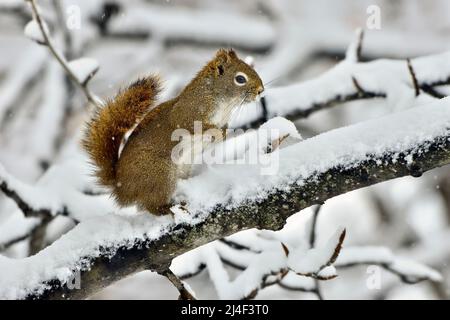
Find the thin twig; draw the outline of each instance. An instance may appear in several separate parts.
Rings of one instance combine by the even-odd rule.
[[[361,86],[357,80],[353,75],[352,78],[352,82],[358,93],[360,97],[363,97],[364,96],[366,92],[365,91]]]
[[[4,251],[13,245],[22,241],[26,239],[30,236],[30,233],[26,233],[26,234],[18,236],[19,237],[14,238],[2,243],[0,243],[0,252]]]
[[[6,196],[14,201],[26,217],[33,217],[31,216],[39,217],[43,217],[41,218],[52,216],[52,211],[47,208],[36,209],[31,207],[22,197],[20,194],[8,186],[5,180],[0,183],[0,189]]]
[[[439,99],[446,97],[446,95],[440,92],[434,87],[427,84],[424,84],[420,86],[420,89],[431,96],[436,98]]]
[[[179,292],[180,294],[178,299],[181,300],[196,300],[196,299],[188,290],[185,286],[181,279],[174,274],[168,267],[167,269],[159,273],[162,275],[166,277],[176,288]]]
[[[322,205],[316,205],[313,210],[313,214],[311,227],[309,241],[310,248],[314,248],[316,239],[316,231],[318,216],[320,212]]]
[[[316,205],[313,212],[312,222],[311,226],[309,242],[311,250],[313,248],[314,248],[316,240],[316,233],[318,216],[322,207],[322,205]],[[314,279],[314,289],[311,291],[316,294],[316,295],[319,300],[323,300],[323,296],[321,292],[321,288],[320,286],[319,279]],[[352,77],[352,79],[357,80]]]
[[[357,44],[355,58],[356,56],[356,62],[360,62],[361,60],[362,47],[364,36],[364,30],[362,29],[361,28],[359,32]]]
[[[224,238],[219,240],[221,242],[233,249],[238,250],[244,250],[256,253],[261,253],[259,252],[261,251],[255,250],[247,246],[241,244],[235,241]]]
[[[204,270],[206,269],[206,264],[204,263],[200,263],[195,271],[183,274],[177,277],[181,280],[185,280],[193,277],[199,274]]]
[[[53,221],[54,217],[52,216],[48,216],[43,218],[42,218],[40,223],[34,228],[33,229],[30,234],[29,249],[29,253],[27,253],[31,256],[37,253],[45,247],[44,242],[45,237],[47,229],[48,224]]]
[[[386,263],[382,263],[375,261],[362,261],[364,262],[359,262],[337,265],[336,264],[336,268],[342,269],[360,266],[378,266],[391,273],[397,276],[403,283],[408,284],[416,284],[422,282],[422,281],[431,280],[431,279],[425,276],[421,277],[412,276],[401,272],[393,268],[388,264]]]
[[[413,84],[415,91],[415,95],[416,97],[420,95],[420,87],[414,70],[411,63],[411,61],[408,57],[407,62],[407,64],[409,72],[411,76]]]
[[[36,4],[36,0],[26,0],[30,2],[33,13],[34,19],[35,19],[44,38],[45,44],[49,49],[51,53],[69,76],[73,82],[77,84],[84,94],[90,103],[91,103],[98,108],[100,107],[99,103],[96,100],[94,96],[88,88],[86,84],[81,83],[76,76],[69,67],[64,57],[59,53],[57,51],[54,46],[50,37],[45,29],[43,20],[40,14]]]

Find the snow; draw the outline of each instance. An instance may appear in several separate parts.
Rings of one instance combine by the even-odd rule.
[[[443,99],[437,103],[404,111],[382,119],[374,120],[326,133],[317,137],[303,141],[280,150],[280,161],[289,165],[290,173],[285,166],[280,166],[281,174],[290,174],[290,179],[297,179],[291,172],[301,172],[304,177],[339,163],[350,165],[367,158],[367,154],[380,155],[387,151],[394,149],[400,152],[428,139],[445,134],[449,116],[445,116],[449,99]],[[21,260],[2,258],[0,263],[4,271],[0,284],[0,298],[21,298],[32,292],[27,290],[42,290],[46,287],[42,282],[55,277],[64,283],[72,275],[71,271],[86,267],[87,262],[81,257],[95,258],[101,254],[99,247],[117,247],[131,245],[137,239],[144,239],[144,233],[151,239],[156,239],[165,230],[174,224],[169,217],[157,218],[143,214],[120,215],[112,214],[88,219],[50,246],[34,256]],[[55,166],[40,180],[38,189],[15,180],[2,169],[1,176],[13,187],[23,191],[27,201],[39,207],[48,206],[54,211],[59,209],[62,203],[67,203],[73,212],[92,211],[93,206],[98,206],[98,199],[89,204],[74,194],[66,195],[75,186],[80,189],[84,181],[77,172],[84,170],[69,162],[60,167]],[[217,288],[226,287],[221,294],[222,299],[248,295],[260,283],[261,275],[285,267],[287,262],[281,247],[265,251],[250,261],[246,270],[231,284],[223,279],[228,279],[223,268],[216,267],[219,256],[207,253],[205,258],[211,277]],[[292,250],[288,261],[291,268],[300,273],[312,272],[326,263],[334,249],[338,232],[323,249],[314,249],[307,251]],[[427,269],[409,264],[395,262],[393,267],[438,279],[438,275]],[[240,182],[241,168],[232,166],[236,173],[227,177],[227,181],[236,184]],[[186,182],[197,181],[189,187],[197,192],[209,186],[200,182],[196,176]],[[268,179],[261,179],[259,173],[252,177],[246,175],[250,182],[262,183]],[[334,275],[335,270],[331,268],[321,269],[320,275],[327,276]],[[372,250],[369,254],[373,259],[387,254],[377,253]],[[429,128],[421,122],[432,121],[437,125]],[[274,122],[283,123],[289,129],[289,123],[278,119]],[[359,139],[358,144],[350,143],[355,136]],[[190,197],[189,206],[198,205]],[[60,183],[68,183],[72,188],[63,187]],[[424,128],[420,133],[413,129],[418,127]],[[247,195],[251,195],[255,188],[247,191]],[[384,128],[380,128],[379,122],[383,120]],[[239,279],[246,279],[244,287]],[[208,200],[202,197],[206,204],[211,206]],[[99,212],[109,212],[102,207]],[[216,197],[215,201],[224,200]],[[199,177],[210,173],[202,173]]]
[[[24,33],[26,37],[43,45],[46,41],[44,36],[37,21],[35,20],[30,20],[26,25],[24,29]],[[44,31],[49,35],[49,31],[48,27],[45,22],[41,22],[43,23]]]
[[[223,142],[215,146],[214,151],[214,155],[222,162],[216,161],[218,163],[228,163],[227,161],[233,162],[244,157],[256,156],[267,153],[267,149],[273,142],[287,137],[287,140],[282,142],[281,148],[285,146],[288,141],[292,143],[302,140],[301,136],[294,124],[290,121],[281,117],[274,117],[262,125],[256,130],[249,130],[242,134],[228,138]]]
[[[278,281],[290,287],[300,287],[306,290],[312,290],[314,286],[311,276],[316,276],[327,279],[336,277],[337,273],[336,269],[329,264],[344,229],[340,227],[328,241],[314,249],[309,249],[309,231],[301,230],[303,226],[307,230],[306,225],[299,221],[292,221],[281,230],[276,232],[264,230],[247,230],[233,235],[225,239],[246,246],[250,245],[249,249],[236,250],[219,240],[197,248],[174,259],[171,266],[172,271],[178,275],[190,274],[198,270],[199,265],[205,265],[218,297],[222,299],[240,299],[248,295],[254,290],[260,288],[263,281],[268,275],[267,282]],[[244,270],[234,277],[227,267],[227,262],[236,265]],[[281,243],[288,247],[289,253],[287,257]],[[280,271],[288,272],[281,280]]]
[[[78,225],[55,242],[41,251],[36,255],[22,259],[12,259],[0,256],[0,264],[2,272],[0,279],[0,299],[19,299],[33,293],[38,294],[46,288],[45,281],[56,279],[65,284],[77,270],[83,270],[87,268],[91,260],[105,253],[101,251],[101,247],[108,248],[108,254],[114,255],[116,249],[123,246],[132,246],[139,240],[148,240],[157,239],[173,223],[169,217],[156,217],[146,214],[141,214],[137,216],[124,216],[112,214],[104,217],[94,218]]]
[[[2,9],[9,8],[17,8],[23,5],[23,1],[19,0],[3,0],[0,4],[0,8],[4,8]]]
[[[268,88],[265,95],[267,112],[270,119],[275,116],[286,116],[297,111],[307,110],[316,104],[322,104],[334,99],[338,96],[342,97],[357,92],[351,78],[355,77],[362,88],[367,91],[378,93],[383,93],[387,95],[387,103],[398,110],[415,106],[431,101],[430,97],[422,94],[418,99],[414,99],[414,91],[412,87],[411,78],[404,60],[392,60],[382,59],[364,63],[354,63],[352,57],[347,60],[343,60],[331,69],[317,77],[300,83],[276,88]],[[450,72],[450,52],[417,58],[411,60],[417,78],[420,83],[436,82],[446,80]],[[246,108],[240,117],[232,122],[232,127],[237,127],[256,119],[260,116],[261,111],[256,108]],[[349,51],[354,49],[352,44]]]
[[[7,220],[2,222],[0,226],[0,248],[5,244],[7,244],[10,240],[14,239],[18,239],[23,237],[40,224],[41,219],[37,217],[26,218],[22,215],[11,215]]]
[[[367,246],[365,247],[344,247],[341,252],[336,262],[337,267],[341,265],[358,264],[371,263],[378,264],[392,263],[394,256],[390,250],[384,247],[371,247]]]
[[[254,200],[263,198],[276,187],[280,189],[286,189],[293,183],[301,184],[306,179],[337,166],[345,168],[350,168],[365,160],[381,157],[388,152],[399,153],[410,150],[407,156],[418,152],[417,146],[438,137],[447,136],[450,122],[450,98],[445,98],[438,101],[380,118],[371,120],[324,133],[269,154],[263,155],[261,162],[256,164],[228,165],[215,165],[212,170],[205,170],[197,176],[186,180],[179,181],[174,198],[178,201],[183,200],[187,201],[188,211],[194,214],[208,211],[219,204],[224,204],[230,208],[235,207],[247,200]],[[268,166],[278,168],[276,174],[270,175],[260,175],[260,169]],[[203,196],[208,193],[207,199]],[[433,122],[433,126],[428,125]]]
[[[111,19],[111,30],[118,32],[147,31],[151,37],[142,41],[98,36],[97,30],[88,20],[101,9],[96,1],[77,1],[82,11],[82,30],[70,32],[75,52],[83,52],[101,61],[103,71],[92,89],[101,94],[113,94],[111,89],[157,66],[161,68],[170,90],[164,91],[164,99],[172,97],[186,82],[194,69],[206,59],[216,45],[236,45],[239,53],[241,48],[271,48],[264,56],[254,51],[256,66],[265,83],[280,77],[283,83],[293,83],[329,68],[329,60],[315,57],[321,52],[343,52],[355,26],[364,25],[366,3],[354,0],[345,5],[324,2],[273,1],[266,3],[260,12],[249,2],[187,4],[162,6],[133,1],[120,3],[125,13]],[[133,209],[125,211],[115,207],[107,196],[86,197],[81,191],[98,191],[86,174],[90,170],[75,163],[65,164],[53,142],[59,137],[59,125],[65,111],[62,100],[73,106],[73,112],[63,138],[64,145],[74,145],[80,139],[72,139],[75,128],[83,121],[79,117],[79,90],[74,97],[65,95],[61,67],[55,64],[45,48],[23,38],[21,14],[0,13],[2,52],[0,98],[0,159],[8,170],[21,180],[33,206],[50,208],[55,215],[66,203],[72,215],[81,222],[74,230],[91,222],[93,232],[82,235],[93,240],[92,247],[87,246],[85,254],[95,253],[96,232],[103,229],[103,218],[97,216],[106,214],[106,225],[118,215],[133,220],[137,213]],[[423,191],[433,192],[447,172],[436,171],[440,179],[400,179],[382,187],[382,199],[390,205],[389,213],[396,214],[389,229],[379,225],[377,210],[370,199],[373,189],[343,196],[328,202],[322,210],[319,234],[327,235],[338,225],[352,223],[354,228],[348,228],[351,243],[382,243],[397,248],[396,253],[431,265],[448,273],[449,237],[446,224],[446,210],[435,203],[443,196],[425,197]],[[354,75],[364,89],[385,92],[389,98],[355,103],[329,112],[320,112],[299,125],[308,136],[340,124],[371,117],[380,110],[400,110],[417,106],[432,99],[424,93],[415,99],[405,61],[385,60],[367,63],[354,63],[354,41],[345,61],[322,76],[309,81],[278,88],[265,87],[269,115],[286,116],[295,111],[308,109],[315,103],[323,103],[339,94],[356,92],[350,78]],[[412,2],[398,6],[382,0],[383,10],[395,9],[383,18],[383,31],[367,30],[362,53],[368,57],[412,57],[448,49],[449,35],[443,31],[450,26],[447,14],[450,5],[445,0],[435,4]],[[204,174],[230,185],[215,184],[212,178],[205,187],[194,186],[192,207],[207,207],[224,200],[236,206],[240,189],[253,197],[263,196],[278,182],[269,176],[252,178],[247,186],[242,185],[247,177],[262,172],[253,166],[237,165],[225,171],[220,164],[206,167]],[[277,163],[279,157],[287,169],[282,169],[282,182],[298,179],[302,183],[304,177],[327,166],[312,160],[314,154],[324,155],[311,146],[314,142],[293,140],[285,142],[276,154],[263,158]],[[335,266],[351,263],[383,262],[401,271],[436,279],[436,274],[406,261],[398,261],[389,249],[378,247],[349,247],[345,246]],[[26,218],[11,200],[0,195],[0,243],[28,233],[38,222],[38,218]],[[295,231],[290,236],[252,230],[228,237],[258,252],[280,249],[280,240],[295,249],[294,236],[302,236],[309,231],[294,224]],[[448,53],[411,60],[420,81],[443,79],[450,73]],[[350,277],[333,282],[334,291],[326,287],[325,297],[375,297],[379,292],[367,293],[357,272]],[[215,243],[214,249],[218,255],[249,266],[257,253],[233,250],[222,243]],[[171,267],[181,271],[195,271],[203,261],[202,250],[195,250],[176,259]],[[32,267],[18,261],[6,259],[17,272],[7,271],[5,277],[25,274],[27,278],[50,276],[51,270],[33,272]],[[314,280],[289,272],[282,282],[294,286],[314,288]],[[420,225],[418,244],[406,249],[400,241],[418,229],[408,227],[413,209],[415,225]],[[143,284],[140,278],[128,288],[129,297],[136,298],[148,287],[155,288],[155,282],[150,280]],[[176,297],[175,289],[161,276],[158,297]],[[58,165],[45,179],[35,182],[42,172],[38,162],[43,159]],[[253,103],[235,120],[242,123],[261,115]],[[0,7],[24,10],[26,3],[22,0],[7,0],[0,3]],[[40,258],[34,257],[40,268],[54,257],[48,253]],[[212,195],[213,201],[197,199],[194,194],[206,191]],[[343,156],[331,146],[339,138],[329,135],[331,148],[330,155]],[[407,298],[419,290],[418,286],[405,286]],[[291,162],[300,165],[301,172],[287,173]],[[383,279],[383,293],[398,283]],[[187,215],[179,222],[196,223],[202,216],[192,219]],[[287,297],[285,293],[270,291],[269,298]],[[55,28],[55,44],[60,45],[61,30]],[[77,266],[78,254],[67,251],[73,257],[67,260]],[[30,38],[43,38],[35,25]],[[363,148],[371,149],[364,131]],[[324,147],[325,137],[319,137],[318,149]],[[345,206],[332,206],[332,202],[350,202]],[[442,122],[423,115],[441,128]],[[435,292],[430,289],[423,297],[435,297]],[[21,246],[19,256],[26,254],[27,246]],[[174,48],[170,46],[172,40],[183,45]],[[363,153],[347,158],[352,163]],[[320,272],[333,274],[332,267],[324,269]],[[110,298],[117,298],[117,289],[111,291]],[[53,18],[45,6],[44,17]],[[448,87],[438,87],[439,92],[448,92]],[[203,288],[212,286],[203,278]],[[329,125],[322,126],[321,122],[330,118]],[[290,298],[303,297],[297,291]],[[76,157],[80,164],[87,160],[82,157]],[[405,141],[400,147],[414,144]],[[61,246],[64,250],[78,247]],[[410,153],[405,159],[414,160]],[[201,48],[196,42],[208,45]],[[62,279],[66,272],[62,266]]]
[[[41,159],[50,159],[54,151],[54,137],[57,137],[60,130],[60,125],[63,120],[64,116],[66,101],[67,97],[65,89],[65,81],[64,72],[60,65],[55,61],[51,61],[45,73],[43,81],[43,100],[39,106],[37,107],[40,111],[36,117],[36,121],[32,125],[32,129],[33,133],[30,138],[30,151]]]
[[[259,241],[264,244],[264,249],[260,252],[254,252],[246,250],[234,250],[222,243],[217,241],[203,246],[174,259],[171,268],[178,275],[190,274],[198,270],[198,266],[202,264],[206,265],[210,277],[220,299],[240,299],[248,295],[254,290],[260,288],[262,281],[266,276],[278,273],[283,270],[289,271],[282,282],[292,286],[305,286],[305,289],[310,289],[312,285],[308,280],[297,279],[306,276],[316,276],[326,278],[334,278],[337,274],[336,269],[329,264],[344,229],[340,227],[327,243],[314,249],[309,249],[309,243],[304,241],[303,235],[297,235],[295,240],[288,244],[289,252],[287,257],[279,239],[289,230],[272,233],[275,237],[271,242]],[[238,265],[245,269],[232,280],[221,259]],[[235,236],[241,239],[241,234],[254,235],[254,232],[246,231]]]
[[[294,182],[300,183],[305,179],[337,165],[350,167],[373,156],[381,156],[387,152],[399,152],[410,149],[426,141],[446,134],[450,119],[448,110],[450,99],[446,98],[434,103],[396,113],[387,117],[376,119],[325,133],[283,148],[265,156],[270,158],[277,152],[279,163],[279,172],[272,176],[262,176],[257,170],[259,165],[220,165],[204,171],[199,176],[180,182],[177,193],[182,191],[191,213],[203,211],[203,215],[192,216],[184,222],[194,224],[202,220],[210,209],[219,203],[227,203],[231,206],[236,206],[244,200],[264,197],[275,187],[282,187]],[[155,239],[175,224],[170,217],[155,217],[141,213],[103,214],[114,211],[109,202],[102,202],[92,197],[84,197],[78,190],[86,183],[81,173],[85,171],[75,159],[52,167],[38,183],[39,188],[17,181],[2,168],[0,175],[13,187],[22,191],[24,198],[38,208],[45,206],[56,212],[64,204],[68,205],[74,216],[84,221],[37,255],[20,260],[1,258],[0,263],[3,272],[0,281],[0,298],[24,298],[27,294],[45,289],[44,281],[56,278],[63,282],[67,281],[75,270],[88,267],[90,259],[101,255],[100,247],[116,248],[133,244],[138,239]],[[223,268],[216,267],[220,259],[217,253],[206,254],[205,258],[212,279],[217,288],[226,287],[219,291],[222,298],[242,297],[258,286],[263,274],[286,267],[287,259],[280,245],[257,255],[243,272],[232,282],[227,281]],[[310,271],[323,262],[325,256],[329,256],[331,245],[326,245],[323,254],[314,253],[316,249],[305,254],[310,261],[289,260],[294,269],[301,272]],[[411,270],[437,279],[437,275],[425,269],[397,263],[394,267]],[[276,118],[275,123],[290,132],[290,123]],[[326,268],[321,271],[327,276],[334,275],[334,268]],[[95,211],[104,216],[96,217]],[[297,251],[291,250],[294,257]],[[245,286],[240,282],[245,279]],[[241,183],[245,178],[246,184]],[[84,218],[88,214],[93,216]]]
[[[226,299],[239,299],[249,294],[255,289],[260,288],[263,278],[269,274],[275,274],[284,269],[289,269],[285,277],[281,279],[281,284],[305,290],[313,290],[315,286],[312,276],[316,276],[320,279],[331,279],[337,277],[337,269],[355,265],[375,265],[386,268],[391,272],[399,273],[411,280],[428,279],[434,281],[441,281],[442,277],[439,272],[420,263],[394,255],[388,248],[379,246],[344,246],[340,252],[336,262],[332,265],[328,265],[344,229],[339,227],[334,234],[327,241],[313,249],[309,249],[309,223],[305,223],[304,219],[293,221],[278,232],[267,231],[249,230],[237,233],[226,239],[240,244],[257,246],[258,250],[254,248],[237,250],[219,241],[214,242],[197,248],[174,259],[170,268],[176,275],[184,275],[196,273],[201,265],[205,265],[219,298]],[[224,261],[228,261],[244,270],[233,279]],[[282,241],[289,248],[289,254],[287,258],[281,247]],[[277,276],[267,278],[268,282],[277,280]],[[301,212],[297,217],[305,217],[305,212]]]
[[[89,179],[87,167],[86,168],[87,159],[80,161],[76,158],[72,158],[53,165],[39,180],[35,185],[28,184],[18,180],[10,174],[0,165],[0,181],[5,181],[8,185],[10,189],[14,190],[35,210],[45,209],[52,215],[62,214],[67,211],[74,220],[81,221],[96,216],[103,216],[118,210],[115,204],[111,202],[108,194],[95,196],[87,195],[83,193],[85,187],[91,179]],[[122,212],[134,212],[134,208],[125,208]]]
[[[303,277],[299,276],[292,272],[288,272],[286,276],[281,280],[281,283],[287,286],[293,287],[296,288],[302,288],[305,290],[313,290],[315,287],[314,279],[309,277]]]
[[[210,247],[208,251],[204,251],[206,263],[208,268],[208,272],[213,283],[216,289],[220,299],[240,299],[250,294],[255,288],[260,288],[261,280],[266,274],[271,274],[272,271],[278,271],[285,267],[286,257],[280,246],[277,250],[268,250],[256,256],[246,270],[239,274],[237,278],[232,281],[230,281],[229,277],[220,260],[220,258],[216,252]]]
[[[438,282],[444,280],[441,274],[435,270],[422,264],[412,261],[408,259],[396,259],[390,266],[391,269],[402,274],[404,274],[413,279],[422,279],[420,278],[430,279],[433,281]]]
[[[318,273],[320,271],[324,271],[324,274],[330,275],[335,274],[335,270],[333,269],[324,270],[330,263],[339,243],[339,240],[345,229],[340,227],[324,246],[306,250],[303,248],[298,248],[289,253],[287,265],[293,271],[299,274],[303,274],[305,275]]]
[[[384,247],[372,247],[369,246],[365,247],[352,247],[344,248],[338,258],[335,265],[336,267],[347,266],[355,264],[375,265],[386,266],[390,270],[394,272],[399,273],[405,276],[409,279],[415,280],[420,279],[429,279],[433,281],[442,281],[442,275],[437,271],[423,264],[401,257],[395,255],[388,249]]]
[[[354,40],[353,41],[349,46],[346,52],[346,56],[345,60],[348,62],[353,63],[357,63],[358,61],[358,55],[357,57],[358,52],[358,48],[359,42],[361,38],[363,35],[363,30],[359,27],[355,32]]]
[[[3,121],[7,114],[6,113],[10,108],[14,107],[15,98],[25,89],[30,80],[34,79],[42,68],[47,55],[45,51],[40,48],[37,48],[35,44],[31,42],[20,55],[19,62],[8,70],[7,75],[3,82],[4,83],[0,88],[0,121]]]
[[[70,70],[74,73],[79,82],[83,84],[90,80],[94,74],[98,71],[99,67],[98,61],[92,58],[84,57],[68,62],[68,66]]]
[[[125,13],[119,16],[111,21],[111,31],[121,32],[125,31],[157,31],[160,38],[190,39],[215,42],[219,33],[223,43],[236,43],[247,46],[267,46],[273,42],[275,34],[273,28],[262,19],[244,15],[229,14],[215,10],[211,10],[207,12],[184,8],[175,8],[167,9],[159,6],[149,5],[135,5],[127,8]]]

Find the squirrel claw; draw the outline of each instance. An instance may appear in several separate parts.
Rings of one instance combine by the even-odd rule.
[[[189,214],[189,212],[187,208],[186,207],[186,202],[182,202],[179,204],[177,204],[171,207],[170,210],[174,216],[177,214]]]

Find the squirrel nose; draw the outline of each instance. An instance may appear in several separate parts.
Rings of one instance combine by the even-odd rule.
[[[257,89],[257,94],[260,95],[264,92],[264,88],[261,86],[260,85]]]

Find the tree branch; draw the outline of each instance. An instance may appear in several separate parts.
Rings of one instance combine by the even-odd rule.
[[[180,294],[178,299],[181,300],[196,300],[195,298],[189,291],[184,284],[181,279],[174,274],[168,267],[165,271],[160,272],[160,274],[164,276],[176,287]]]
[[[45,217],[51,217],[52,213],[50,209],[46,208],[40,208],[38,209],[31,207],[29,203],[23,199],[21,195],[17,191],[10,187],[6,181],[1,181],[2,177],[0,177],[0,190],[8,197],[14,201],[24,214],[25,216],[30,217],[35,216],[44,218]]]
[[[8,241],[0,243],[0,252],[4,251],[10,247],[11,246],[28,238],[29,237],[32,231],[30,231],[30,233],[24,234],[8,240]]]
[[[149,268],[159,273],[165,270],[173,258],[199,246],[230,235],[242,230],[254,228],[276,230],[282,228],[287,218],[297,212],[312,205],[322,203],[332,197],[354,190],[392,179],[408,175],[418,176],[418,174],[450,162],[450,133],[444,135],[435,137],[432,141],[418,142],[413,149],[389,151],[370,157],[351,166],[337,163],[332,167],[322,172],[317,172],[306,178],[299,185],[295,180],[287,187],[280,190],[274,189],[262,199],[254,200],[246,200],[236,207],[230,208],[226,205],[219,205],[210,211],[206,218],[193,225],[182,224],[170,226],[166,232],[156,239],[136,239],[134,245],[117,248],[111,256],[111,249],[103,248],[104,253],[95,258],[89,257],[79,257],[84,261],[89,261],[88,265],[81,272],[82,290],[69,290],[58,280],[46,279],[47,289],[27,296],[32,299],[83,299],[128,275]],[[408,155],[414,153],[414,160]],[[45,254],[45,250],[37,254]]]
[[[411,61],[408,57],[407,62],[407,64],[408,70],[411,76],[412,81],[415,92],[415,95],[416,97],[420,95],[420,88],[415,72],[413,67],[412,66]]]
[[[234,127],[247,128],[255,128],[274,116],[282,116],[292,121],[306,118],[315,112],[353,101],[373,99],[384,99],[397,90],[408,89],[402,86],[411,78],[411,71],[404,73],[404,62],[395,60],[377,60],[370,62],[352,62],[345,60],[337,64],[334,68],[314,79],[298,84],[278,88],[268,89],[258,114],[240,118],[238,124],[233,124]],[[437,98],[444,98],[434,87],[450,84],[450,67],[446,62],[450,56],[450,52],[442,54],[434,55],[411,60],[415,67],[414,75],[417,95],[417,88]],[[436,66],[441,66],[441,74],[436,72],[436,75],[425,74],[422,70],[427,70]],[[382,83],[376,87],[372,85],[374,76]],[[324,87],[328,88],[324,93]],[[391,85],[395,82],[395,87]],[[389,79],[389,81],[382,80]]]
[[[54,46],[52,41],[45,27],[44,28],[44,23],[36,4],[36,0],[25,0],[30,3],[34,18],[38,25],[44,39],[44,43],[48,48],[51,53],[62,67],[73,82],[77,84],[84,94],[90,103],[97,107],[101,107],[97,101],[94,96],[88,88],[86,83],[81,83],[73,72],[69,67],[64,57],[58,52]]]

